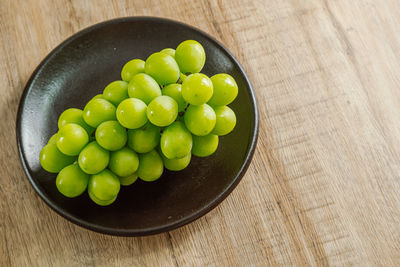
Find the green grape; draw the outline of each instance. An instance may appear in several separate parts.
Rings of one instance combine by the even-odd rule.
[[[61,171],[66,166],[71,164],[75,161],[76,157],[66,155],[59,151],[59,150],[56,145],[56,143],[50,143],[43,147],[43,148],[40,153],[39,160],[40,158],[40,163],[44,170],[51,173],[57,173]]]
[[[166,48],[162,50],[159,52],[165,53],[173,57],[175,56],[175,49],[171,48]]]
[[[139,167],[137,173],[139,177],[143,180],[148,182],[158,180],[156,179],[160,178],[163,172],[163,164],[162,159],[158,153],[157,151],[153,150],[152,151],[142,154],[139,155]]]
[[[178,112],[180,112],[184,111],[187,105],[187,103],[183,97],[181,91],[181,85],[179,84],[169,84],[162,89],[162,94],[165,95],[172,97],[177,103],[178,105]]]
[[[117,176],[107,169],[105,169],[99,173],[92,175],[89,180],[88,187],[88,192],[92,194],[95,198],[104,201],[111,200],[115,198],[118,194],[120,190],[120,184],[119,180]]]
[[[208,135],[213,129],[215,125],[216,121],[216,115],[213,109],[207,104],[205,104],[198,106],[190,105],[187,109],[184,115],[184,120],[185,124],[189,131],[195,135],[201,136]]]
[[[139,163],[139,159],[137,154],[131,149],[127,147],[125,147],[117,151],[111,153],[109,168],[112,172],[119,176],[124,177],[129,176],[134,173],[138,169]]]
[[[216,122],[215,127],[212,132],[214,134],[221,136],[225,135],[231,132],[234,128],[236,124],[236,117],[234,111],[227,106],[219,106],[214,109],[216,116]]]
[[[161,92],[160,87],[156,81],[150,76],[144,73],[139,73],[133,77],[128,86],[128,91],[129,97],[133,98],[137,98],[143,101],[147,105],[155,98],[161,95]]]
[[[224,73],[220,73],[215,75],[210,78],[213,84],[213,94],[211,98],[208,102],[209,105],[214,106],[222,106],[230,104],[236,97],[238,93],[238,87],[236,82],[233,77],[229,75]]]
[[[91,126],[97,128],[103,121],[114,120],[116,119],[116,115],[115,114],[116,110],[115,106],[108,101],[99,97],[88,102],[84,109],[83,118],[86,123]]]
[[[182,84],[182,95],[185,100],[189,103],[193,105],[201,105],[207,103],[213,94],[213,85],[210,79],[205,75],[200,73],[196,73],[188,76]]]
[[[134,59],[132,60],[131,60],[124,65],[121,72],[121,77],[123,81],[129,82],[134,76],[135,75],[139,73],[143,73],[144,71],[145,63],[143,60],[139,59]]]
[[[56,179],[56,186],[60,193],[67,197],[72,198],[76,197],[82,194],[86,190],[89,178],[89,175],[81,170],[78,164],[72,164],[67,166],[61,170]]]
[[[134,183],[138,178],[137,172],[133,174],[125,177],[119,177],[120,183],[120,184],[124,186],[128,186]]]
[[[165,53],[158,52],[149,56],[145,63],[145,73],[153,77],[160,85],[164,85],[177,82],[179,78],[180,70],[179,72],[179,67],[174,58],[169,55]]]
[[[178,113],[178,105],[176,101],[172,98],[168,96],[160,96],[151,101],[147,109],[147,116],[151,123],[157,126],[162,127],[170,125],[177,117]]]
[[[204,65],[205,64],[206,56],[204,49],[200,43],[196,41],[192,40],[186,40],[178,45],[175,52],[175,59],[178,64],[181,71],[185,73],[196,73],[200,72]]]
[[[193,136],[193,143],[192,154],[199,157],[206,157],[214,153],[216,150],[218,146],[219,140],[218,136],[213,134],[208,134],[210,135],[202,136]]]
[[[120,102],[121,102],[129,97],[128,94],[128,83],[124,81],[115,81],[110,83],[110,84],[106,86],[103,92],[103,98],[108,101],[112,103],[114,106],[118,106]]]
[[[134,98],[130,98],[121,102],[118,107],[116,113],[117,118],[119,123],[126,128],[130,129],[134,129],[142,127],[148,120],[146,115],[147,107],[145,103],[142,100]]]
[[[106,149],[111,151],[115,151],[120,149],[126,145],[127,139],[127,133],[126,129],[119,124],[118,121],[106,121],[99,125],[95,132],[96,140],[99,145]]]
[[[94,174],[98,173],[106,168],[109,162],[110,155],[109,151],[108,151],[103,148],[95,141],[93,141],[84,148],[79,155],[78,162],[80,167],[85,173],[90,174]]]
[[[88,194],[90,198],[91,198],[93,202],[101,206],[107,206],[111,204],[116,201],[117,196],[110,200],[102,200],[98,199],[95,195],[88,191]]]
[[[185,127],[184,123],[176,121],[165,129],[162,134],[160,142],[160,147],[163,154],[169,159],[173,159],[185,157],[188,153],[189,154],[192,148],[192,136],[190,132]]]
[[[104,99],[103,94],[98,94],[91,99],[91,100],[96,99]]]
[[[160,128],[148,122],[146,125],[139,129],[129,130],[128,133],[128,146],[138,153],[146,153],[151,151],[152,150],[159,144],[160,140]]]
[[[77,124],[69,123],[60,128],[57,134],[57,138],[56,143],[58,149],[63,153],[70,156],[75,156],[79,154],[81,150],[85,147],[89,140],[89,136],[84,128]]]
[[[61,114],[58,121],[58,128],[60,129],[65,125],[69,123],[74,123],[79,125],[85,129],[89,136],[90,135],[94,132],[94,128],[90,127],[83,119],[83,111],[79,109],[75,108],[70,108],[61,113]]]
[[[56,133],[49,138],[51,139],[49,139],[47,144],[56,144],[57,137],[57,133]]]
[[[178,83],[182,84],[185,79],[186,81],[187,76],[188,75],[186,75],[181,72],[180,75],[180,77]]]
[[[181,158],[175,159],[169,159],[166,157],[161,153],[161,154],[165,168],[171,171],[178,171],[182,170],[188,166],[190,162],[191,158],[191,153],[189,153],[185,156]]]

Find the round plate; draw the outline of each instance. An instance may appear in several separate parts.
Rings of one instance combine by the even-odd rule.
[[[250,83],[242,67],[226,48],[204,32],[179,22],[153,17],[129,17],[104,22],[82,30],[62,43],[45,58],[33,73],[26,86],[21,99],[17,117],[17,141],[21,160],[27,176],[34,189],[47,204],[59,214],[76,224],[95,231],[112,235],[135,236],[153,234],[171,230],[191,222],[205,214],[218,205],[236,186],[244,174],[251,160],[258,134],[258,116],[255,97]],[[128,187],[122,187],[116,202],[106,207],[98,206],[91,201],[86,193],[75,199],[66,198],[59,193],[55,185],[56,174],[49,174],[41,168],[39,161],[40,150],[57,130],[57,118],[65,109],[73,107],[82,109],[93,96],[102,92],[106,85],[115,80],[119,80],[122,67],[128,61],[135,58],[146,59],[150,54],[168,47],[174,48],[181,42],[188,39],[198,40],[203,46],[207,56],[206,64],[202,72],[210,76],[219,73],[228,73],[235,78],[239,87],[238,97],[230,106],[237,114],[237,124],[233,132],[221,138],[218,149],[212,156],[205,158],[193,158],[188,168],[179,172],[171,172],[166,170],[160,179],[150,183],[139,181]]]

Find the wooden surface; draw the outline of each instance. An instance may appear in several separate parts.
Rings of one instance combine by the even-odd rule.
[[[154,1],[106,1],[0,0],[0,266],[250,266],[302,265],[325,266],[400,266],[400,2],[396,0],[374,1],[323,0],[193,1],[164,0]],[[172,232],[144,238],[119,238],[94,233],[76,226],[57,215],[39,199],[25,177],[17,155],[15,139],[15,120],[18,102],[24,86],[31,73],[43,57],[64,39],[81,29],[98,22],[116,17],[146,15],[167,17],[189,23],[215,36],[235,54],[248,73],[256,90],[260,114],[260,137],[254,159],[246,175],[237,188],[221,205],[198,221]]]

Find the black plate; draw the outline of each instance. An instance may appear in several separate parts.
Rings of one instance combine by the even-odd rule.
[[[255,148],[258,132],[258,113],[253,89],[242,67],[226,48],[207,34],[190,26],[172,20],[150,17],[129,17],[104,22],[90,27],[79,32],[62,43],[49,54],[36,69],[29,80],[22,95],[17,116],[17,141],[21,160],[28,179],[41,198],[55,211],[72,222],[89,229],[107,234],[129,236],[135,236],[153,234],[171,230],[191,222],[205,214],[215,207],[235,188],[247,169]],[[138,181],[130,187],[122,187],[116,202],[108,207],[97,206],[90,200],[86,193],[75,199],[64,198],[57,190],[54,182],[56,175],[45,172],[39,165],[39,153],[51,135],[57,131],[57,121],[61,111],[72,107],[83,108],[86,102],[95,95],[101,93],[105,86],[112,81],[120,79],[120,71],[125,62],[134,58],[146,59],[150,54],[168,47],[174,48],[181,42],[188,39],[197,40],[205,47],[207,58],[203,73],[210,75],[223,72],[230,74],[236,79],[239,87],[238,97],[230,106],[237,114],[237,125],[233,132],[220,139],[220,144],[216,153],[208,158],[198,158],[194,157],[188,168],[180,172],[165,171],[162,177],[155,182],[149,183]]]

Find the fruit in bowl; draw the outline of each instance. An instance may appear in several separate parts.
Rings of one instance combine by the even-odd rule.
[[[200,43],[194,40],[188,40],[179,44],[176,49],[166,48],[149,56],[145,61],[141,59],[132,59],[123,66],[121,73],[121,80],[113,81],[107,85],[102,93],[93,97],[82,110],[75,108],[67,109],[60,115],[58,123],[59,130],[42,150],[40,154],[40,164],[47,172],[58,173],[55,183],[60,193],[69,198],[77,197],[87,190],[89,196],[97,205],[104,206],[112,204],[117,198],[121,186],[132,186],[138,178],[147,182],[155,181],[161,177],[165,168],[171,171],[180,171],[189,166],[192,156],[205,157],[212,155],[218,148],[219,138],[230,133],[236,125],[236,115],[228,105],[238,96],[238,87],[233,77],[225,73],[214,74],[211,78],[201,72],[206,60],[205,50]]]

